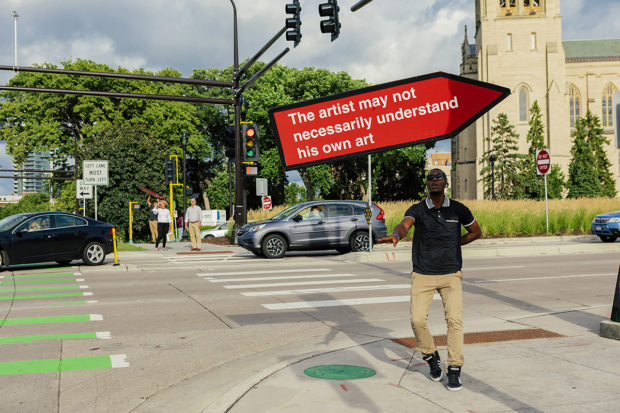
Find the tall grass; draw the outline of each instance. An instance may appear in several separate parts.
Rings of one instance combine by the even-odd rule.
[[[545,202],[530,200],[498,200],[494,201],[486,200],[462,201],[471,210],[481,227],[484,237],[505,237],[546,235],[545,210]],[[620,210],[620,198],[583,198],[573,199],[549,200],[549,235],[589,234],[591,227],[591,222],[595,216],[602,213]],[[387,229],[389,235],[402,219],[407,208],[418,201],[398,201],[396,202],[378,202],[379,206],[384,209]],[[288,206],[276,206],[271,211],[255,210],[248,211],[248,220],[260,220],[268,218],[284,210]],[[407,236],[412,237],[412,230]]]

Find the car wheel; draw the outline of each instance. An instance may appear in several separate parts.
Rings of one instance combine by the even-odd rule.
[[[105,252],[103,244],[99,242],[94,241],[87,244],[83,251],[82,257],[85,264],[88,265],[99,265],[103,263],[105,259]]]
[[[344,254],[351,252],[351,248],[347,246],[348,247],[339,247],[335,249],[339,252],[339,253]]]
[[[214,238],[214,235],[210,234],[207,234],[205,237],[206,239],[210,238]]]
[[[369,237],[367,232],[363,231],[357,231],[351,236],[350,241],[350,249],[354,252],[369,251]]]
[[[4,251],[0,251],[0,272],[4,266],[5,266],[6,262],[4,255],[5,253]]]
[[[615,242],[617,238],[617,236],[599,235],[599,237],[602,241],[607,243],[610,242]]]
[[[71,261],[69,260],[64,260],[62,261],[55,261],[60,265],[65,266],[71,263]]]
[[[288,247],[287,242],[282,236],[276,234],[272,234],[265,237],[262,243],[262,254],[267,258],[282,258],[285,254]]]

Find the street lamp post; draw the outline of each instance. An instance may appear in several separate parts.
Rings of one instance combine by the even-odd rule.
[[[183,207],[179,213],[185,214],[185,210],[187,206],[186,199],[186,150],[188,139],[187,135],[184,131],[181,135],[181,141],[183,152]],[[184,230],[181,240],[188,240],[188,234]],[[185,225],[185,215],[183,215],[183,222]]]
[[[493,200],[496,199],[495,194],[495,190],[494,185],[495,187],[494,170],[494,164],[497,159],[496,155],[495,154],[491,154],[489,158],[490,164],[491,162],[492,176],[492,198]]]

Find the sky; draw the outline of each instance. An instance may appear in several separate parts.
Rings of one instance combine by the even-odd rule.
[[[153,72],[170,66],[189,76],[195,68],[224,68],[233,64],[233,14],[230,0],[66,0],[61,1],[38,0],[0,0],[0,65],[13,65],[15,48],[13,10],[19,15],[17,24],[18,66],[27,66],[47,62],[59,65],[64,60],[80,58],[130,69],[144,68]],[[349,9],[357,0],[339,0],[341,29],[340,37],[334,42],[319,30],[318,0],[301,0],[302,42],[278,62],[289,67],[314,67],[347,72],[354,78],[377,84],[439,71],[458,74],[465,24],[469,27],[469,40],[473,43],[474,25],[474,0],[376,0],[354,13]],[[567,40],[620,37],[620,0],[562,0],[563,38]],[[238,15],[239,61],[252,56],[284,25],[286,0],[235,0]],[[268,62],[290,44],[282,36],[260,59]],[[9,169],[11,164],[2,144],[0,148],[0,169]],[[11,193],[12,182],[8,179],[0,179],[0,193]],[[6,84],[13,72],[0,71],[0,84]],[[449,151],[449,141],[442,141],[435,146],[441,151]]]

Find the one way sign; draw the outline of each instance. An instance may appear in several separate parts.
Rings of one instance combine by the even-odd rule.
[[[76,198],[87,199],[92,199],[93,197],[93,186],[91,185],[85,184],[84,185],[83,180],[76,180]]]

